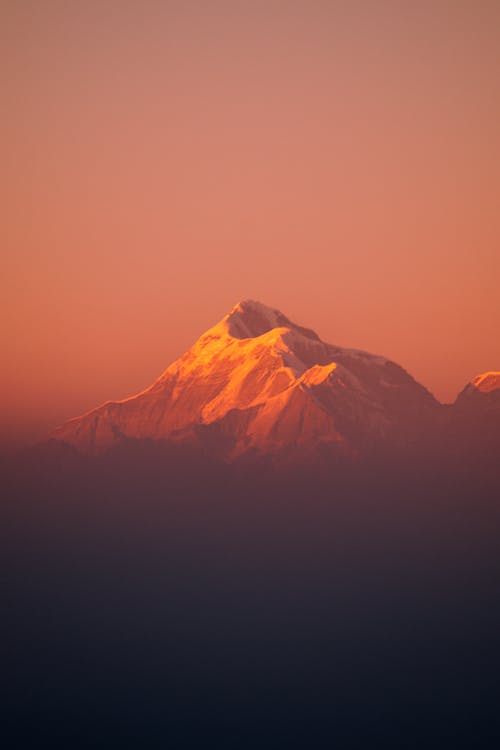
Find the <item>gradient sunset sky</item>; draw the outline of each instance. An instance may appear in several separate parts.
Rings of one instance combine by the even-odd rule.
[[[2,87],[2,325],[1,440],[4,444],[39,438],[62,421],[111,398],[123,398],[144,387],[240,299],[250,297],[280,309],[328,341],[383,354],[398,362],[442,400],[450,402],[475,373],[500,368],[500,7],[498,0],[372,1],[299,0],[90,2],[3,0],[0,12]]]

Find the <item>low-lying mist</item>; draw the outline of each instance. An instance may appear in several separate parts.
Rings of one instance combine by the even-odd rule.
[[[259,747],[296,740],[304,747],[322,742],[382,741],[433,743],[494,736],[500,615],[499,476],[497,463],[482,451],[475,455],[420,453],[386,456],[362,463],[324,463],[300,467],[255,460],[229,466],[187,449],[157,443],[132,443],[99,458],[85,458],[55,442],[20,455],[3,467],[4,635],[7,721],[18,741],[55,736],[74,746],[122,737],[147,746],[152,742],[201,743],[214,736]]]

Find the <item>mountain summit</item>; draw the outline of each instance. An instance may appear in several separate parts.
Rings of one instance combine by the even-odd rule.
[[[298,457],[319,449],[353,457],[381,442],[404,442],[412,438],[424,420],[440,406],[433,396],[401,367],[383,357],[325,343],[314,331],[294,323],[280,311],[251,300],[244,300],[233,307],[221,321],[202,335],[188,351],[166,369],[150,387],[134,396],[120,401],[110,401],[83,415],[70,420],[54,431],[52,438],[75,446],[82,452],[96,454],[129,439],[149,439],[191,443],[215,452],[228,460],[249,452],[283,454]]]

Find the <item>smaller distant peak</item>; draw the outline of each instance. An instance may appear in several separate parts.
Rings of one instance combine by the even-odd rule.
[[[470,384],[474,389],[482,393],[489,393],[498,389],[500,389],[500,371],[490,371],[480,374],[473,378]]]

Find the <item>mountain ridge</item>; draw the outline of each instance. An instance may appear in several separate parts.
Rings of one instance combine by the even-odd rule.
[[[148,439],[199,443],[231,460],[248,452],[286,454],[294,458],[318,449],[342,455],[357,456],[383,443],[402,444],[416,440],[444,408],[429,391],[397,364],[382,356],[323,342],[313,330],[296,324],[280,311],[253,300],[243,300],[235,305],[216,325],[210,328],[180,357],[168,366],[150,386],[131,397],[118,401],[108,401],[85,414],[68,421],[54,431],[52,438],[71,444],[84,453],[100,453],[127,439]]]

